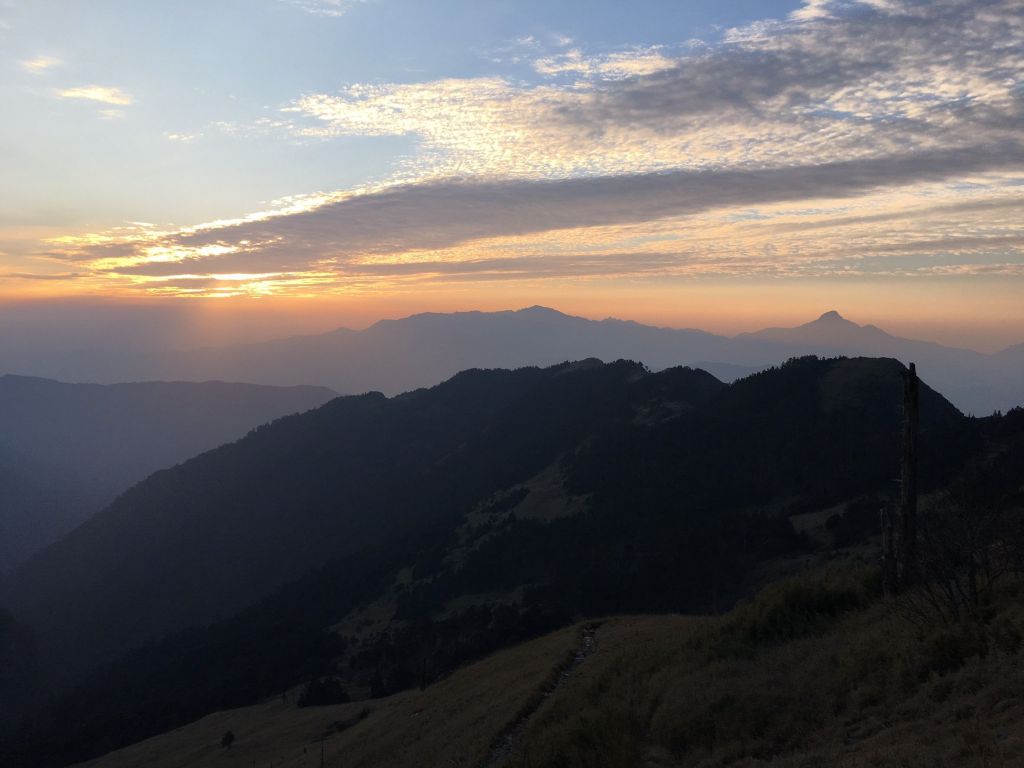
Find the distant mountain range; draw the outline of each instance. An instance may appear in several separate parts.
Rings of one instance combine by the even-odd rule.
[[[894,336],[872,325],[857,325],[831,310],[810,323],[793,328],[773,328],[728,338],[699,330],[660,328],[614,319],[597,321],[567,315],[541,306],[515,311],[420,314],[397,320],[383,320],[360,332],[347,329],[251,344],[183,351],[162,351],[151,355],[79,356],[61,364],[64,377],[90,381],[177,380],[202,381],[212,379],[279,385],[314,384],[351,395],[374,390],[390,395],[433,384],[468,368],[513,368],[530,365],[546,366],[573,359],[636,360],[655,370],[681,365],[700,367],[727,382],[793,357],[807,354],[892,357],[906,363],[917,362],[922,375],[964,412],[982,415],[1024,404],[1024,344],[993,355]]]
[[[952,402],[965,413],[984,415],[1024,405],[1024,345],[1013,346],[995,354],[985,354],[972,350],[945,346],[935,343],[894,336],[872,325],[859,325],[843,318],[836,311],[828,311],[814,321],[794,328],[772,328],[749,334],[741,334],[734,339],[735,343],[761,342],[775,347],[765,347],[768,352],[781,351],[788,355],[863,355],[895,358],[905,363],[915,362],[922,374]]]
[[[111,502],[116,495],[160,468],[169,467],[206,450],[244,436],[249,430],[279,417],[317,407],[336,395],[324,387],[279,387],[222,383],[156,382],[118,385],[70,384],[40,378],[0,375],[0,574]]]

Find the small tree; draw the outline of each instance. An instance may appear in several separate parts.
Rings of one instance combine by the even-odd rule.
[[[235,736],[231,730],[227,730],[223,735],[221,741],[221,746],[226,749],[230,749],[235,741]]]
[[[918,624],[957,624],[966,620],[983,625],[996,585],[1007,575],[1021,570],[1024,547],[1024,518],[1013,502],[1003,497],[998,486],[985,476],[975,477],[969,475],[953,483],[936,501],[917,533],[922,581],[919,588],[902,596],[900,604],[906,617]]]

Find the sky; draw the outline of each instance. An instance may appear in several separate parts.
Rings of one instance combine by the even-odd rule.
[[[828,309],[899,332],[989,350],[1024,341],[1024,23],[1018,0],[621,1],[617,0],[266,0],[179,2],[0,0],[0,304],[35,308],[117,306],[219,318],[206,326],[263,336],[336,327],[425,310],[500,309],[542,304],[593,317],[611,316],[725,332],[806,321]]]

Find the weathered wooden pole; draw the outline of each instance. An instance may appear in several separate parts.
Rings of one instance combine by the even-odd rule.
[[[916,449],[918,424],[919,386],[915,364],[910,362],[908,370],[904,375],[904,404],[899,517],[897,521],[896,541],[896,577],[898,588],[902,590],[914,584],[917,577],[917,461]]]

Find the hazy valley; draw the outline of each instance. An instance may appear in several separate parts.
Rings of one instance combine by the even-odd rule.
[[[335,393],[323,387],[281,388],[221,383],[147,383],[114,385],[66,384],[49,380],[8,374],[0,376],[0,574],[75,527],[124,491],[153,472],[240,437],[253,428],[287,414],[307,410],[332,398]]]

